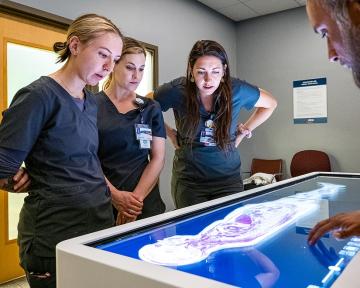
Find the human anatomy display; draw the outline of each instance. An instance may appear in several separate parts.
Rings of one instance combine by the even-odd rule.
[[[246,247],[253,246],[272,236],[301,217],[314,211],[319,207],[318,200],[331,196],[345,188],[345,186],[341,185],[326,183],[318,183],[319,188],[309,191],[300,193],[287,197],[272,201],[254,204],[249,204],[238,208],[229,213],[225,218],[213,222],[196,235],[177,235],[159,240],[155,243],[143,246],[139,251],[139,256],[142,260],[156,264],[168,266],[179,266],[192,264],[206,259],[210,254],[223,249],[239,247]]]

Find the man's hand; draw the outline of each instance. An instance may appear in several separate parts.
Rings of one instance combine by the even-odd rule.
[[[316,224],[309,234],[308,240],[309,244],[313,245],[321,237],[328,232],[333,231],[333,236],[340,239],[346,238],[352,236],[360,236],[360,210],[346,213],[341,213],[320,222]]]

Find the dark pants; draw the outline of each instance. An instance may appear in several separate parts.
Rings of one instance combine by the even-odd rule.
[[[238,182],[229,184],[219,184],[211,186],[207,184],[208,185],[203,185],[195,183],[189,183],[180,180],[173,174],[171,185],[172,195],[174,203],[177,209],[182,208],[200,203],[211,200],[230,195],[240,192],[244,190],[242,181],[240,179]]]
[[[165,212],[165,205],[160,195],[160,193],[158,183],[147,196],[144,200],[143,211],[142,209],[142,214],[139,215],[137,219],[142,219],[153,216],[161,214]]]
[[[172,195],[176,208],[181,208],[222,197],[243,191],[243,185],[240,172],[241,162],[238,150],[234,147],[228,151],[225,151],[216,146],[202,146],[180,145],[180,148],[175,150],[175,154],[173,163],[172,178]]]
[[[55,257],[40,257],[26,253],[21,256],[21,265],[25,272],[27,280],[31,288],[56,288],[56,262]]]

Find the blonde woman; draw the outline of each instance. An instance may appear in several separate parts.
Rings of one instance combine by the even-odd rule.
[[[148,98],[137,95],[135,91],[142,80],[145,66],[146,52],[142,44],[131,38],[125,38],[121,57],[109,79],[104,86],[104,91],[97,94],[98,106],[98,124],[100,144],[99,149],[99,156],[104,173],[108,180],[117,216],[117,225],[159,214],[165,212],[165,206],[161,198],[157,181],[164,164],[165,146],[165,140],[166,134],[161,110],[158,103]]]

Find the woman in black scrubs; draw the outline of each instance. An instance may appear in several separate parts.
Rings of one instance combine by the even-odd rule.
[[[115,63],[121,57],[122,41],[121,32],[109,19],[93,14],[88,14],[78,18],[70,25],[65,43],[56,42],[53,49],[59,54],[59,62],[66,62],[61,69],[50,75],[42,77],[17,92],[9,108],[3,114],[3,118],[0,128],[0,153],[3,157],[0,163],[0,171],[13,169],[20,166],[24,160],[32,182],[20,214],[18,229],[18,241],[20,248],[20,259],[31,287],[56,287],[55,254],[55,245],[63,240],[113,226],[111,196],[106,184],[97,155],[98,145],[97,116],[97,106],[94,96],[84,89],[86,84],[95,85],[112,71]],[[0,175],[1,180],[6,177]]]
[[[102,167],[112,194],[113,204],[118,211],[117,216],[117,225],[159,214],[165,212],[165,206],[160,196],[158,184],[158,178],[164,164],[165,146],[165,140],[166,134],[161,109],[158,103],[150,99],[137,95],[135,91],[142,80],[145,64],[146,53],[144,48],[137,40],[130,38],[125,38],[121,59],[116,65],[108,80],[104,85],[104,90],[96,95],[98,103],[99,155]]]
[[[251,136],[251,131],[266,120],[273,112],[277,104],[276,100],[267,92],[238,79],[231,78],[228,59],[224,48],[215,41],[207,40],[196,41],[190,53],[188,63],[187,76],[176,79],[159,87],[154,93],[154,97],[160,104],[163,111],[173,108],[176,125],[176,130],[166,127],[168,136],[176,148],[173,166],[172,181],[172,194],[176,207],[180,208],[210,200],[242,191],[243,187],[240,171],[241,160],[237,147],[243,138]],[[239,124],[240,109],[245,108],[249,110],[257,107],[245,124]]]

